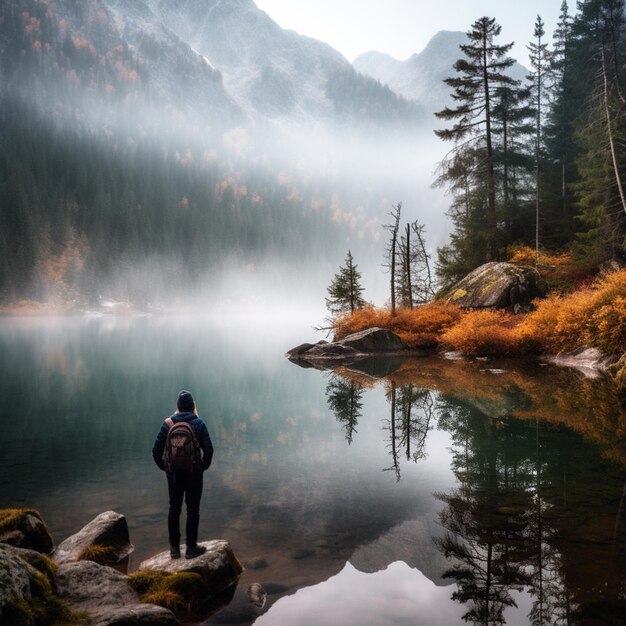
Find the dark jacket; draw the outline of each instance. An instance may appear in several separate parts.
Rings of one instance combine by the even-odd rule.
[[[185,421],[194,427],[195,433],[202,452],[202,471],[208,469],[211,464],[213,453],[213,446],[206,426],[203,421],[192,412],[181,412],[170,416],[174,423]],[[165,470],[163,459],[163,454],[168,431],[169,429],[168,425],[164,422],[156,438],[152,451],[153,458],[155,462],[160,469]]]

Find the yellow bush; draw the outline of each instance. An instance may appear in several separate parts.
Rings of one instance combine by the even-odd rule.
[[[583,347],[596,347],[608,354],[620,354],[626,352],[626,270],[621,270],[600,276],[591,287],[576,292],[565,296],[553,295],[544,300],[537,302],[537,309],[525,318],[518,330],[526,340],[533,343],[538,350],[551,353],[562,351],[570,351]]]
[[[499,311],[486,310],[484,311],[470,311],[464,314],[460,321],[454,326],[443,333],[441,339],[444,346],[471,356],[498,356],[519,352],[522,344],[518,334],[514,329],[515,320],[512,315]]]
[[[592,270],[575,264],[572,255],[566,252],[552,253],[540,249],[538,260],[535,249],[527,246],[513,246],[508,249],[508,261],[514,264],[526,266],[536,266],[541,277],[549,290],[556,290],[568,292],[574,289],[584,281],[589,279],[592,274]]]
[[[386,328],[396,333],[405,343],[410,348],[430,348],[438,346],[440,334],[452,326],[460,319],[462,312],[458,307],[452,304],[441,302],[434,302],[413,309],[401,308],[397,310],[396,315],[392,316],[389,310],[369,307],[357,311],[353,314],[344,316],[336,321],[333,327],[335,340],[340,340],[350,334],[374,327]]]

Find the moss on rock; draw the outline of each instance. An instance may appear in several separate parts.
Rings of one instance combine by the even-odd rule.
[[[167,608],[177,613],[193,614],[201,610],[207,599],[207,587],[201,575],[193,572],[185,571],[173,573],[144,569],[133,573],[129,577],[129,582],[131,586],[140,596],[142,602],[154,604]]]
[[[17,547],[31,549],[48,554],[53,550],[53,542],[41,515],[36,509],[18,508],[0,509],[0,542],[8,543]]]
[[[4,546],[0,554],[0,567],[3,572],[1,576],[5,594],[0,594],[0,617],[2,622],[14,626],[50,626],[58,624],[82,624],[87,622],[86,615],[72,611],[69,605],[57,596],[54,574],[56,568],[50,559],[34,551]]]

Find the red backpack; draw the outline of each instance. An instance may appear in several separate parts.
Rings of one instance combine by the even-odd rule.
[[[200,447],[196,435],[194,427],[186,421],[174,422],[170,416],[165,421],[169,428],[166,439],[163,455],[164,466],[167,471],[192,471],[195,463],[199,463],[200,459]]]

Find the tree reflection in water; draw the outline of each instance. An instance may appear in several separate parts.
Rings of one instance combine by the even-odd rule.
[[[626,488],[624,432],[626,420],[618,399],[607,381],[590,381],[568,371],[534,368],[531,373],[512,370],[499,378],[486,376],[479,364],[428,364],[424,359],[416,366],[410,364],[378,380],[384,384],[390,415],[383,423],[391,458],[391,469],[400,481],[402,460],[417,462],[426,455],[427,435],[435,423],[452,437],[452,469],[459,485],[452,491],[435,495],[443,504],[439,519],[446,533],[433,540],[451,564],[442,576],[457,583],[452,598],[466,605],[465,622],[484,625],[507,623],[507,607],[515,607],[522,590],[533,598],[528,618],[531,625],[610,624],[626,623],[626,534],[623,522]],[[350,443],[361,415],[363,390],[358,373],[342,372],[343,377],[333,374],[327,388],[328,404],[344,427]]]

